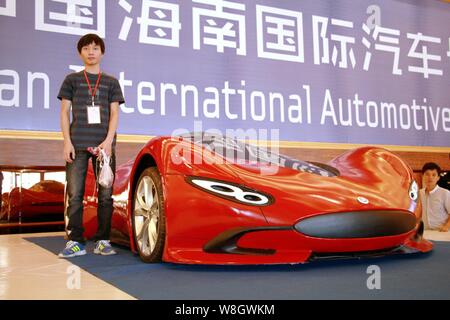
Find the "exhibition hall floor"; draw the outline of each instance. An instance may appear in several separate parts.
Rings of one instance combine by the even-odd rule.
[[[392,256],[380,258],[327,261],[315,262],[303,265],[255,266],[204,266],[178,265],[166,263],[154,264],[143,264],[138,257],[125,248],[117,247],[118,255],[105,257],[92,254],[93,244],[89,242],[87,255],[70,259],[59,259],[56,254],[65,245],[64,232],[6,235],[0,235],[0,300],[15,299],[198,299],[206,300],[225,299],[255,300],[300,299],[450,299],[450,277],[448,273],[450,262],[450,233],[427,232],[425,237],[434,241],[435,247],[432,253]],[[369,289],[367,285],[370,276],[369,267],[374,265],[379,267],[381,278],[380,289]]]

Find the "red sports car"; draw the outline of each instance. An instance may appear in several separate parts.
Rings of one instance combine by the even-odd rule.
[[[294,264],[324,258],[375,256],[396,253],[426,252],[432,249],[432,243],[422,238],[423,230],[416,205],[419,190],[409,166],[397,156],[386,150],[372,147],[363,147],[345,153],[326,164],[305,162],[231,139],[207,134],[194,134],[177,137],[157,137],[148,142],[133,160],[117,168],[113,194],[114,204],[111,241],[127,245],[146,262],[162,261],[191,264]],[[93,171],[90,167],[86,184],[84,217],[86,238],[93,237],[97,226],[96,213],[97,201]]]
[[[0,212],[0,219],[9,222],[58,221],[63,221],[64,207],[64,184],[60,182],[52,180],[44,180],[35,184],[29,188],[15,187],[8,192],[2,195],[2,209]]]

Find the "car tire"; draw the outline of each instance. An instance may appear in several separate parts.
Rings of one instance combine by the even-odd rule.
[[[134,193],[132,203],[132,224],[134,244],[143,262],[150,263],[161,262],[165,243],[166,225],[164,199],[161,178],[159,173],[156,167],[151,167],[144,170],[139,177]]]

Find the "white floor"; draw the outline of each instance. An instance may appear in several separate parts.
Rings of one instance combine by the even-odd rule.
[[[135,298],[81,269],[66,259],[60,259],[50,252],[24,239],[24,238],[63,235],[63,231],[56,233],[21,234],[13,235],[0,235],[0,300],[13,299],[61,299],[65,300],[80,299],[95,299],[100,300],[109,299],[135,299]],[[425,238],[437,241],[450,241],[450,232],[426,231]]]
[[[44,299],[59,300],[84,299],[88,300],[93,299],[101,300],[108,299],[135,299],[133,297],[72,264],[69,260],[60,259],[50,252],[22,238],[53,236],[65,233],[56,233],[23,234],[11,235],[0,235],[0,300],[13,299]]]
[[[427,239],[437,241],[450,241],[450,231],[448,232],[430,231],[426,230],[424,233],[424,237]]]

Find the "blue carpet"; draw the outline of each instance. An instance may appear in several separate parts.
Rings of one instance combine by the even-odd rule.
[[[250,266],[198,266],[163,263],[157,264],[145,264],[128,249],[117,247],[118,255],[112,256],[100,256],[92,254],[93,242],[87,245],[88,255],[72,258],[70,261],[88,272],[139,299],[227,300],[232,299],[240,300],[341,299],[450,299],[450,242],[434,242],[434,251],[427,254],[416,254],[392,256],[380,258],[325,261],[314,262],[304,265]],[[25,239],[57,255],[66,243],[62,236]],[[378,265],[381,270],[381,289],[369,290],[366,283],[369,276],[366,272],[369,265]]]

